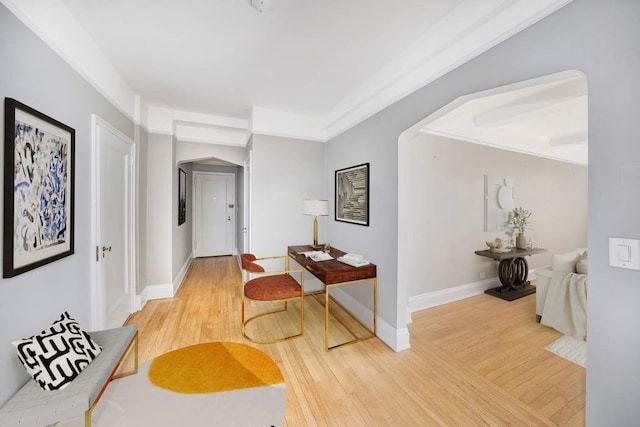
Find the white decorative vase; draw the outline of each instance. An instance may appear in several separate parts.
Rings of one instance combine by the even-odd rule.
[[[519,233],[517,237],[516,238],[516,248],[519,249],[527,249],[527,242],[524,233]]]

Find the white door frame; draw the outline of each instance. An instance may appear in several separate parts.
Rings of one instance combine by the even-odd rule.
[[[135,273],[137,268],[136,259],[137,248],[135,244],[136,228],[136,184],[137,177],[136,144],[132,139],[93,113],[91,119],[92,142],[91,147],[91,238],[92,245],[89,256],[91,268],[91,302],[92,308],[91,312],[92,330],[100,330],[105,328],[106,314],[104,308],[104,296],[101,281],[102,265],[99,261],[100,233],[100,161],[98,157],[99,129],[102,126],[130,144],[130,164],[129,195],[127,215],[127,226],[128,230],[126,254],[128,265],[127,274],[129,279],[130,297],[130,312],[134,313],[137,283]]]
[[[237,255],[237,202],[237,179],[236,174],[225,172],[216,172],[194,171],[192,173],[192,211],[192,219],[193,223],[192,232],[192,253],[195,257],[196,252],[196,223],[195,219],[196,211],[196,186],[197,176],[220,176],[231,177],[233,182],[234,204],[233,230],[232,237],[232,254]]]
[[[253,174],[251,169],[252,161],[252,150],[249,150],[247,157],[244,162],[244,189],[243,194],[244,198],[243,203],[243,225],[244,229],[242,230],[243,234],[243,248],[245,253],[251,253],[251,203],[251,195]]]

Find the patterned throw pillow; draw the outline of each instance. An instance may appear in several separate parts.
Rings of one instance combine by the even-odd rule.
[[[45,390],[60,390],[66,387],[93,360],[98,356],[102,349],[86,332],[81,329],[77,321],[65,311],[57,321],[39,334],[26,339],[17,340],[12,343],[17,349],[19,359],[31,377]]]

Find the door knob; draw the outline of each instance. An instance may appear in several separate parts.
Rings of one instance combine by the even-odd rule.
[[[103,246],[102,249],[103,252],[109,252],[113,249],[112,248],[111,246],[106,247],[108,246]]]

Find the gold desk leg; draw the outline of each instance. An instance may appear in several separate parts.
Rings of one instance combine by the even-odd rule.
[[[377,277],[374,277],[373,280],[373,330],[374,336],[377,336]]]
[[[369,279],[363,279],[351,282],[346,282],[330,285],[325,285],[325,350],[327,352],[340,347],[358,342],[377,336],[377,277]],[[354,340],[341,344],[336,345],[332,347],[329,347],[329,304],[330,298],[329,291],[330,287],[351,284],[364,281],[371,280],[373,288],[373,330],[372,330],[365,326],[354,317],[352,313],[345,309],[350,315],[371,333],[371,335],[363,338],[358,338],[354,336]],[[354,334],[349,331],[352,335]]]
[[[325,351],[329,351],[329,286],[325,285]]]

